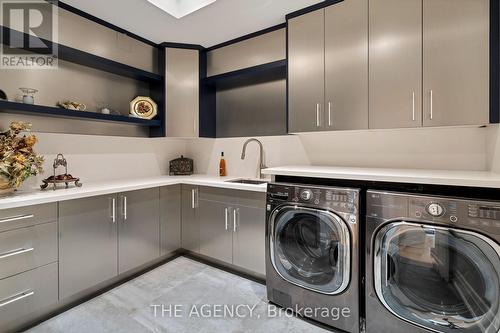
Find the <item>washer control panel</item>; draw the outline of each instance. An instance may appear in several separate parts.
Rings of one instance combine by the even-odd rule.
[[[268,208],[271,209],[272,205],[276,205],[285,203],[296,204],[302,204],[306,206],[313,207],[325,208],[335,212],[347,214],[350,223],[356,223],[359,218],[359,190],[346,188],[342,188],[294,185],[275,183],[270,183],[268,186],[267,198]]]

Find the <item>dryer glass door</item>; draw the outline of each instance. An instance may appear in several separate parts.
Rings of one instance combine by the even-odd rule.
[[[339,294],[348,287],[350,275],[350,237],[349,230],[345,222],[338,216],[328,211],[324,210],[293,206],[286,206],[275,209],[270,219],[271,233],[270,252],[273,265],[275,269],[282,278],[298,286],[324,294]]]
[[[499,245],[492,240],[480,234],[467,231],[405,222],[396,222],[383,227],[377,234],[375,242],[374,276],[376,292],[382,303],[395,315],[404,320],[433,331],[440,332],[469,333],[498,332],[500,328],[500,254]]]

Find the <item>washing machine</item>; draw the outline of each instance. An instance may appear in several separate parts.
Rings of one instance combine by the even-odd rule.
[[[286,309],[290,309],[303,316],[344,331],[355,333],[359,332],[359,265],[358,260],[359,190],[355,189],[272,183],[268,185],[267,200],[266,259],[266,280],[268,301]]]
[[[367,191],[366,250],[366,333],[415,333],[432,332],[455,333],[498,333],[500,328],[500,203],[456,198],[373,191]]]

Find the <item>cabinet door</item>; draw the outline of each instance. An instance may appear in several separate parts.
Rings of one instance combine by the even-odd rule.
[[[117,230],[116,197],[117,196],[100,196],[60,202],[59,207],[59,286],[60,300],[112,278],[117,275]]]
[[[160,255],[166,255],[178,250],[181,246],[181,185],[174,185],[160,188]]]
[[[483,124],[489,123],[489,0],[423,0],[423,43],[424,47],[423,58],[424,70],[423,74],[424,80],[424,126]]]
[[[199,202],[199,214],[201,218],[200,225],[200,253],[209,257],[223,261],[228,263],[232,263],[232,209],[224,202],[219,202],[200,199]]]
[[[118,246],[118,265],[120,274],[127,271],[138,267],[159,257],[160,248],[159,243],[160,239],[159,234],[160,229],[159,222],[159,188],[148,189],[135,191],[119,194],[119,203]]]
[[[167,137],[198,137],[199,119],[199,51],[175,48],[166,48],[166,101]]]
[[[368,129],[368,0],[346,0],[325,8],[325,96],[323,125],[326,130]]]
[[[197,253],[200,253],[200,229],[199,222],[197,218],[198,194],[198,188],[196,187],[182,185],[181,204],[181,219],[182,223],[181,230],[181,245],[183,249]]]
[[[324,123],[324,120],[322,116],[324,99],[324,62],[325,58],[324,51],[324,8],[289,20],[288,25],[288,104],[289,132],[304,132],[321,130]]]
[[[233,264],[260,274],[265,275],[265,228],[266,224],[265,213],[265,203],[260,207],[237,206],[235,209],[236,213],[236,231],[233,235]]]
[[[369,79],[370,93],[370,128],[391,128],[418,127],[422,126],[422,9],[422,0],[370,0],[370,53],[369,57],[370,67]]]

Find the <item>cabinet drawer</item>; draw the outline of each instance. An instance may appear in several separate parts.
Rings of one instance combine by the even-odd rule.
[[[238,196],[240,191],[222,188],[212,187],[200,187],[199,200],[205,200],[218,202],[223,203],[229,205],[233,205],[238,203]]]
[[[266,198],[266,194],[261,192],[247,191],[239,191],[238,194],[238,203],[239,205],[249,207],[262,209],[263,211],[265,210]]]
[[[23,228],[1,233],[0,234],[0,279],[51,263],[58,260],[57,243],[57,222],[52,222],[31,227]]]
[[[6,279],[0,280],[0,328],[8,330],[12,329],[29,319],[29,315],[54,305],[58,300],[58,286],[57,263],[53,263]]]
[[[0,210],[0,232],[40,224],[57,220],[57,203],[46,204],[31,206]]]

